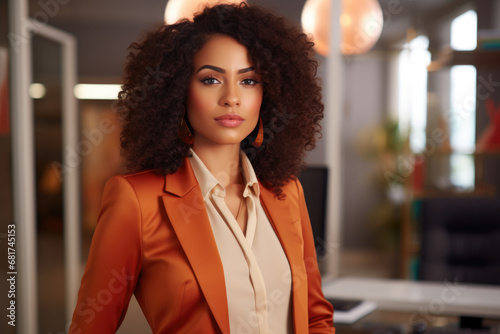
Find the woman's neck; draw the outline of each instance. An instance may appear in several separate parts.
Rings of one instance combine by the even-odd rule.
[[[198,145],[194,142],[193,146],[193,150],[216,179],[226,188],[230,185],[235,184],[241,184],[240,165],[240,145]]]

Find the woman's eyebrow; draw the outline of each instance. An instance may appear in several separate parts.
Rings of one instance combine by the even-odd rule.
[[[239,74],[250,72],[255,70],[254,66],[250,66],[252,67],[245,68],[238,71],[238,75]]]
[[[226,73],[226,70],[222,68],[216,66],[210,65],[203,65],[198,69],[196,73],[197,73],[204,69],[210,69],[223,74]],[[238,74],[246,73],[255,70],[254,66],[251,66],[251,67],[240,69],[238,72]]]

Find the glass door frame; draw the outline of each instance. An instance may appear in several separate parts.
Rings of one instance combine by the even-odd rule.
[[[72,313],[76,305],[78,289],[81,277],[81,211],[80,166],[73,161],[65,148],[79,152],[79,123],[78,106],[73,89],[77,82],[77,44],[74,36],[29,17],[29,5],[27,0],[9,0],[10,75],[12,144],[14,221],[16,225],[17,270],[19,274],[17,283],[18,295],[16,327],[19,333],[38,333],[38,302],[36,248],[36,232],[37,228],[36,215],[36,196],[34,150],[34,119],[33,102],[29,94],[29,88],[32,81],[32,70],[31,35],[37,34],[61,44],[62,60],[62,120],[63,166],[61,172],[63,176],[64,240],[65,264],[65,304],[67,329],[70,324]]]

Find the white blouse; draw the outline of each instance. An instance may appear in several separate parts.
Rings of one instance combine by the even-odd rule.
[[[236,334],[276,334],[293,333],[291,294],[291,273],[288,261],[278,238],[263,208],[259,198],[260,192],[258,181],[252,166],[247,156],[242,151],[240,158],[245,187],[243,193],[247,214],[247,225],[245,235],[225,203],[225,189],[211,173],[192,149],[192,155],[189,159],[195,175],[200,185],[206,208],[221,260],[223,264],[230,325],[230,332]]]

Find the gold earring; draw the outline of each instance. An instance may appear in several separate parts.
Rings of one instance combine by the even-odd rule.
[[[194,137],[185,119],[186,115],[184,115],[181,120],[181,122],[179,132],[179,136],[182,141],[189,145],[192,145],[194,141]]]
[[[259,129],[256,137],[254,141],[250,144],[253,144],[251,145],[257,148],[261,146],[263,142],[264,136],[263,129],[263,125],[261,117],[259,117],[259,123],[258,125]]]

